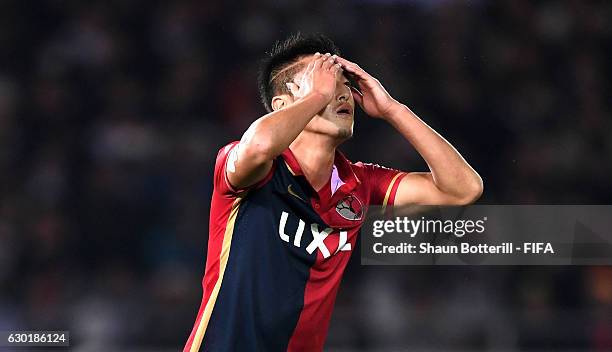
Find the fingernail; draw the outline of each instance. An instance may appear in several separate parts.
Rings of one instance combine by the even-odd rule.
[[[315,56],[320,56],[321,55],[318,51],[317,53],[316,51]]]

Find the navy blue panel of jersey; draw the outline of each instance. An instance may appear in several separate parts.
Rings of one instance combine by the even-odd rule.
[[[229,258],[219,293],[203,340],[202,351],[286,351],[289,341],[298,321],[303,306],[305,289],[309,276],[310,269],[315,263],[317,252],[308,253],[305,248],[313,239],[310,227],[313,223],[319,224],[319,228],[328,227],[310,205],[310,197],[313,191],[303,176],[293,176],[279,156],[272,179],[261,188],[250,191],[240,206],[235,223]],[[287,213],[284,231],[289,237],[288,242],[280,238],[279,226],[283,212]],[[301,219],[304,223],[304,230],[298,247],[295,243],[295,236]]]

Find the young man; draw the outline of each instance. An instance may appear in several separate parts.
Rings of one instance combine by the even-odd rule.
[[[483,188],[481,178],[449,143],[417,117],[409,108],[392,98],[378,81],[353,62],[339,56],[338,48],[324,36],[303,37],[298,35],[276,44],[264,63],[260,75],[260,90],[263,102],[269,113],[254,122],[238,142],[231,143],[221,149],[216,160],[211,208],[209,241],[202,303],[184,351],[322,351],[338,287],[353,248],[368,205],[394,206],[409,204],[446,205],[471,203],[479,197]],[[349,162],[336,148],[352,136],[355,101],[368,116],[390,122],[420,154],[428,164],[430,172],[403,172],[369,164]],[[350,87],[346,76],[354,78],[360,90]]]

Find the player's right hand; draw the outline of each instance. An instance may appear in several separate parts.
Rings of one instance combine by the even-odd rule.
[[[306,96],[310,94],[317,94],[323,97],[326,103],[332,100],[335,93],[337,76],[341,70],[341,66],[336,61],[336,56],[328,53],[323,54],[315,53],[302,75],[297,76],[295,81],[287,84],[292,94],[298,99]]]

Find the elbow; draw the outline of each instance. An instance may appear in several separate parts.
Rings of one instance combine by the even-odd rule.
[[[263,164],[275,158],[274,152],[271,143],[267,142],[262,138],[258,140],[254,140],[244,145],[243,148],[242,154],[245,159],[250,160],[254,164]]]
[[[468,205],[473,203],[477,201],[482,195],[484,190],[484,186],[482,178],[475,172],[473,179],[464,186],[464,191],[457,201],[457,205]]]
[[[240,143],[241,147],[241,155],[252,163],[257,164],[263,164],[275,158],[278,154],[274,145],[272,136],[268,133],[261,120],[258,120],[253,123],[245,133],[242,138]]]

